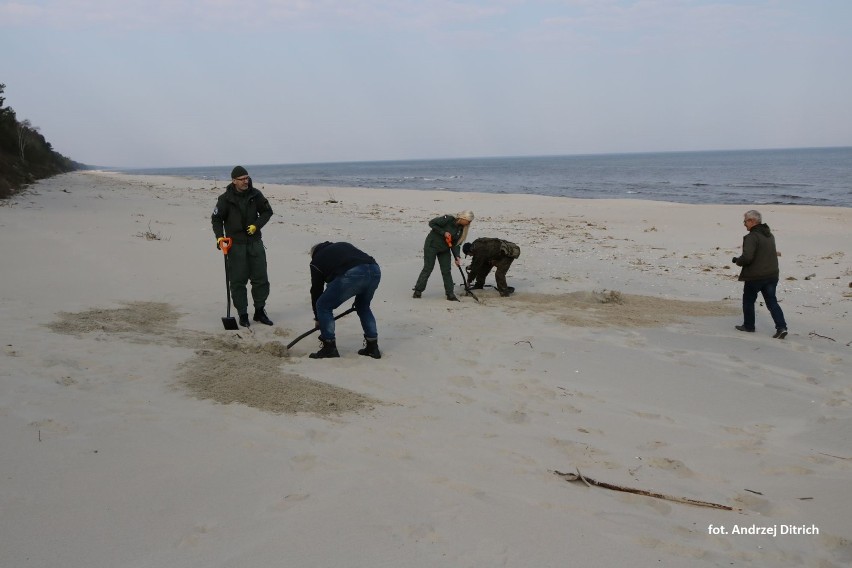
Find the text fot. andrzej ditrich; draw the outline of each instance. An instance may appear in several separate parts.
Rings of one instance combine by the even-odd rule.
[[[708,534],[715,535],[766,535],[774,537],[781,535],[819,535],[821,530],[815,525],[791,525],[787,524],[775,525],[734,525],[730,527],[723,525],[716,525],[710,524],[708,527]]]

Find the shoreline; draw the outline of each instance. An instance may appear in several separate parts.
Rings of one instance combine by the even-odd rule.
[[[852,148],[823,148],[724,152],[620,154],[616,155],[496,157],[450,160],[422,160],[252,165],[253,178],[264,183],[287,185],[296,182],[306,187],[328,186],[487,193],[497,195],[545,195],[576,198],[620,198],[700,204],[742,204],[838,206],[852,206],[849,196],[852,174],[847,164],[852,158]],[[230,167],[193,167],[129,170],[117,170],[133,175],[189,175],[199,179],[226,182]]]

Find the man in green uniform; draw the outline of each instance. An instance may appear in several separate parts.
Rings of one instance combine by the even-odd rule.
[[[237,165],[231,172],[232,182],[227,187],[225,192],[219,196],[211,218],[213,230],[219,247],[223,238],[227,236],[233,240],[232,247],[228,253],[229,276],[233,304],[239,315],[239,323],[244,327],[250,327],[248,315],[247,283],[251,280],[251,290],[254,307],[254,321],[269,325],[274,325],[265,312],[265,305],[269,294],[270,286],[268,278],[265,249],[262,239],[261,229],[271,218],[273,211],[268,201],[259,190],[254,187],[246,169]]]
[[[509,296],[514,292],[514,288],[507,285],[506,275],[512,263],[520,254],[520,248],[514,243],[497,238],[488,238],[482,237],[475,240],[471,243],[465,243],[462,249],[466,256],[472,256],[473,260],[468,270],[468,282],[474,282],[471,288],[478,289],[483,288],[484,282],[492,267],[496,267],[495,278],[500,296]]]

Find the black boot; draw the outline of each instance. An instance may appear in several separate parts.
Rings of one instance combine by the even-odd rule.
[[[269,326],[273,326],[273,322],[268,318],[264,308],[256,309],[253,318],[253,320]]]
[[[247,312],[246,314],[239,314],[239,325],[246,328],[250,327],[250,324]]]
[[[360,355],[369,356],[375,359],[381,359],[381,354],[379,350],[378,345],[377,339],[367,339],[365,336],[365,347],[357,352]]]
[[[421,291],[416,290],[415,289],[412,297],[416,299],[417,299],[421,298],[422,294]]]
[[[446,295],[446,299],[449,301],[459,301],[459,300],[455,295],[455,294],[451,292]]]
[[[322,347],[319,351],[310,354],[309,357],[313,359],[332,358],[340,357],[339,353],[336,347],[336,340],[327,340],[320,338]]]

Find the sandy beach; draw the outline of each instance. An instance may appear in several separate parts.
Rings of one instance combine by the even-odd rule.
[[[209,222],[222,182],[89,171],[46,179],[0,205],[3,266],[0,291],[0,567],[331,567],[797,566],[828,568],[852,565],[852,237],[852,208],[757,206],[776,235],[782,274],[777,293],[791,330],[786,340],[772,339],[773,325],[765,306],[757,305],[757,334],[738,333],[742,287],[730,258],[740,253],[745,206],[687,205],[635,200],[578,200],[537,196],[259,185],[275,212],[264,233],[272,288],[266,312],[276,325],[225,331],[225,269]],[[354,313],[337,322],[338,360],[309,360],[318,345],[315,334],[286,350],[289,341],[312,327],[308,249],[325,240],[350,242],[377,258],[384,276],[373,303],[383,358],[358,357],[363,335]],[[466,209],[476,212],[469,237],[502,237],[521,245],[521,255],[507,275],[516,295],[503,299],[492,287],[447,303],[437,267],[421,300],[411,298],[430,218]]]

